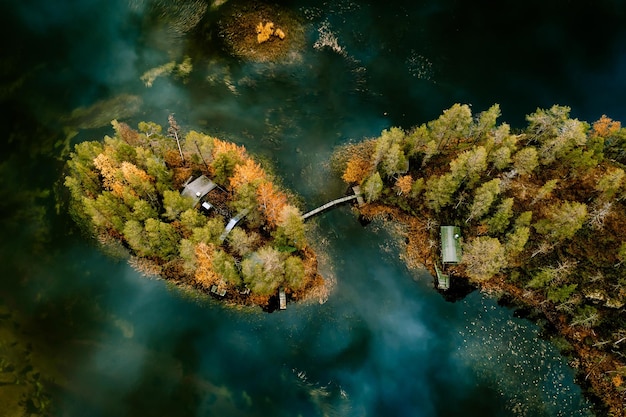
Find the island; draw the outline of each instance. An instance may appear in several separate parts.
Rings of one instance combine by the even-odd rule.
[[[537,321],[578,371],[579,381],[606,415],[624,415],[626,400],[626,280],[626,129],[605,115],[592,124],[570,117],[570,108],[556,105],[548,109],[538,109],[527,117],[527,128],[517,131],[497,120],[501,113],[498,104],[474,116],[468,105],[455,104],[435,120],[407,130],[395,127],[383,131],[379,137],[341,146],[334,152],[333,167],[348,185],[360,187],[367,203],[357,209],[362,219],[389,218],[404,225],[406,245],[404,257],[409,267],[429,269],[441,294],[452,294],[470,285],[494,295],[507,304],[515,306]]]
[[[65,185],[69,191],[69,211],[82,230],[90,235],[107,253],[128,255],[130,264],[146,275],[159,276],[178,285],[196,289],[235,305],[257,305],[269,310],[286,307],[286,300],[302,300],[324,291],[325,281],[318,271],[316,253],[307,241],[307,230],[301,211],[294,203],[295,197],[278,184],[274,176],[250,155],[243,146],[194,131],[183,134],[174,117],[170,114],[166,134],[160,125],[150,122],[140,122],[137,131],[124,123],[112,121],[114,136],[105,136],[103,141],[87,141],[76,144],[66,165]]]

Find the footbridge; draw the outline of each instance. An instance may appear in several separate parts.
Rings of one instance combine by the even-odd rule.
[[[334,206],[356,199],[359,205],[366,204],[362,196],[361,191],[359,186],[354,186],[356,187],[352,187],[354,194],[349,196],[342,197],[329,202],[317,208],[306,213],[301,217],[304,221],[308,218],[320,213]]]

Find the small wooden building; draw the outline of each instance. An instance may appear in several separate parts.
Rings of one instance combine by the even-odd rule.
[[[442,263],[445,265],[448,264],[456,264],[460,263],[462,257],[460,228],[457,226],[440,226]]]
[[[202,198],[206,196],[210,191],[217,187],[217,185],[207,177],[204,175],[199,176],[199,177],[185,185],[181,195],[194,199],[194,205],[200,202]]]

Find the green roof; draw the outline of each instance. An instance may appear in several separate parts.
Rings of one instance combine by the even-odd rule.
[[[449,263],[456,264],[461,262],[461,256],[462,256],[460,239],[461,235],[459,226],[440,226],[441,242],[442,262],[445,264]]]

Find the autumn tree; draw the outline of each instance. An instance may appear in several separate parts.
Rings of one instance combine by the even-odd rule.
[[[451,203],[453,194],[456,192],[460,184],[458,182],[451,173],[447,173],[441,176],[432,176],[426,181],[425,188],[424,198],[427,206],[434,211],[439,212],[443,208]]]
[[[485,236],[481,236],[473,239],[464,245],[463,250],[462,262],[465,266],[467,275],[472,279],[478,281],[485,281],[489,279],[506,267],[507,263],[505,253],[505,249],[498,239]]]
[[[343,173],[342,178],[345,182],[350,183],[355,183],[359,184],[368,176],[371,171],[372,164],[370,160],[366,158],[355,155],[347,162],[345,170]]]
[[[445,148],[451,139],[462,139],[469,136],[472,128],[472,116],[471,111],[468,105],[461,105],[457,103],[448,109],[443,111],[443,113],[439,118],[428,123],[432,138],[437,142],[438,149]]]
[[[368,203],[375,201],[379,198],[382,192],[383,188],[383,184],[381,176],[378,172],[374,172],[371,176],[366,179],[362,186],[362,191]]]
[[[269,246],[265,246],[243,260],[241,264],[241,268],[243,279],[252,292],[259,295],[269,295],[274,294],[282,283],[284,278],[284,263],[279,252],[275,249]]]
[[[562,201],[564,202],[554,204],[549,207],[547,217],[536,222],[534,225],[535,230],[540,234],[545,235],[552,241],[559,241],[573,237],[577,231],[581,229],[587,218],[587,206],[583,203],[572,201]]]
[[[624,170],[618,167],[613,167],[608,170],[600,179],[597,183],[595,187],[596,191],[601,192],[601,199],[605,200],[609,200],[613,198],[618,192],[622,186],[624,182],[625,174]]]
[[[266,177],[265,172],[261,166],[249,157],[243,164],[237,165],[234,169],[234,173],[232,177],[230,177],[230,184],[231,188],[236,189],[246,184],[259,185]]]
[[[242,282],[242,279],[238,271],[235,259],[232,256],[221,249],[216,249],[213,255],[212,264],[213,271],[226,283],[235,286],[240,286]]]
[[[479,142],[485,140],[492,132],[495,129],[498,117],[500,117],[501,113],[499,104],[495,104],[487,110],[480,113],[477,117],[475,122],[472,127],[471,131],[471,135]]]
[[[496,212],[486,221],[488,226],[490,234],[496,234],[504,232],[509,225],[511,218],[513,214],[513,208],[514,198],[505,198],[499,205]]]
[[[465,222],[475,218],[478,219],[485,215],[490,209],[492,204],[500,192],[501,180],[497,178],[483,184],[476,189],[473,202],[470,208],[469,216]]]
[[[260,235],[255,231],[247,232],[243,229],[239,227],[235,227],[227,237],[229,245],[236,254],[241,257],[245,257],[257,249],[261,241]]]
[[[215,246],[211,244],[200,243],[195,246],[196,269],[195,272],[195,281],[203,287],[203,288],[208,289],[213,285],[217,283],[220,279],[213,266],[213,262],[215,250]]]
[[[294,247],[300,250],[304,249],[307,243],[306,236],[306,230],[302,214],[299,209],[292,205],[286,204],[282,209],[278,222],[278,226],[274,234],[275,241],[277,245]]]
[[[538,154],[536,148],[532,147],[525,147],[515,153],[513,157],[513,161],[514,173],[518,174],[523,176],[531,174],[539,164],[538,158]]]
[[[299,257],[295,256],[289,256],[284,263],[284,269],[285,281],[288,287],[294,290],[298,290],[302,288],[306,283],[306,277],[304,263]]]
[[[180,214],[185,211],[193,207],[193,201],[192,199],[182,195],[178,192],[170,190],[163,191],[163,207],[165,211],[163,214],[164,217],[169,220],[174,220],[179,218]]]
[[[410,195],[412,189],[413,181],[411,175],[404,175],[406,176],[402,176],[396,180],[395,187],[396,191],[398,195]]]
[[[476,146],[469,150],[463,152],[456,158],[450,162],[450,172],[457,183],[467,182],[468,188],[473,188],[475,184],[479,181],[481,176],[487,167],[487,150],[482,146]]]
[[[538,189],[531,203],[531,206],[535,204],[539,201],[543,200],[552,196],[552,192],[556,189],[559,181],[558,179],[552,179],[548,181]]]
[[[287,197],[283,192],[275,188],[272,182],[266,181],[259,185],[256,192],[258,204],[260,209],[269,225],[272,227],[276,227],[279,223],[281,214],[283,209],[287,203]]]

